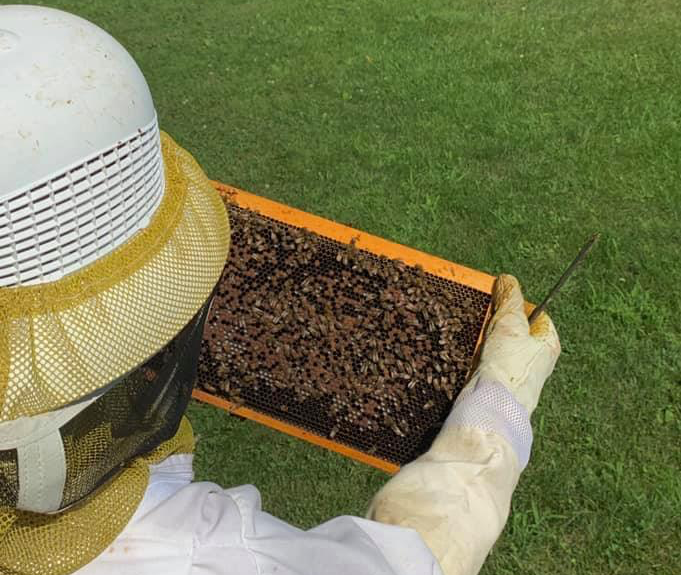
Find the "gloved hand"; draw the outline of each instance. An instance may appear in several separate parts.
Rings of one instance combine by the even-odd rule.
[[[429,450],[413,462],[404,467],[374,496],[367,517],[380,522],[412,528],[419,533],[438,561],[445,575],[476,575],[502,530],[509,515],[511,496],[529,456],[532,438],[529,416],[536,406],[544,383],[551,373],[560,352],[560,344],[554,326],[547,314],[541,314],[530,329],[524,310],[524,301],[517,281],[513,276],[503,275],[496,280],[493,292],[493,316],[489,325],[478,368],[457,401],[443,428]]]
[[[544,384],[552,372],[561,350],[559,339],[553,323],[548,314],[542,313],[530,327],[524,309],[524,299],[517,279],[510,275],[499,275],[492,290],[494,314],[488,327],[488,334],[483,346],[479,366],[473,378],[501,383],[508,388],[518,402],[525,407],[530,415],[536,407]]]

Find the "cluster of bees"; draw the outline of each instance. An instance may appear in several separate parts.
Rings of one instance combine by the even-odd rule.
[[[232,205],[230,211],[232,230],[232,248],[205,329],[198,383],[206,390],[226,397],[236,404],[246,404],[312,428],[317,432],[375,451],[377,442],[421,436],[443,419],[464,384],[489,297],[402,263],[359,250],[354,241],[345,245]]]

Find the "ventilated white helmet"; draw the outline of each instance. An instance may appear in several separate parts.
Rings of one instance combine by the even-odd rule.
[[[129,519],[145,490],[149,469],[139,458],[171,452],[192,388],[209,300],[224,267],[230,243],[226,207],[195,160],[159,128],[146,80],[128,52],[101,28],[76,16],[44,7],[0,6],[0,573],[70,573],[101,552]],[[50,538],[53,526],[73,529],[71,537]],[[87,554],[80,539],[87,533]],[[190,436],[181,441],[191,450]],[[31,554],[24,552],[30,535]],[[75,545],[52,545],[63,540]]]
[[[53,281],[113,251],[146,225],[161,201],[164,188],[163,163],[156,115],[148,85],[134,60],[116,40],[94,24],[70,14],[45,7],[5,5],[0,12],[0,286],[25,285]]]

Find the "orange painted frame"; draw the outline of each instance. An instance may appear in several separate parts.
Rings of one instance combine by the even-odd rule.
[[[273,201],[212,180],[211,183],[220,194],[241,207],[251,209],[269,217],[288,224],[305,228],[319,234],[344,243],[348,243],[355,238],[357,247],[389,258],[402,260],[407,265],[420,265],[427,272],[490,294],[495,277],[381,238]],[[196,389],[192,392],[194,398],[243,417],[341,454],[392,474],[400,470],[397,465],[328,439],[245,407],[239,407],[226,400]],[[484,331],[490,316],[490,305],[476,346],[474,361],[478,354]]]

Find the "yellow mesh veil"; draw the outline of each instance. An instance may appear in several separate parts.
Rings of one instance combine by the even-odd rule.
[[[117,250],[86,267],[54,283],[0,289],[0,422],[50,411],[95,391],[142,363],[174,337],[202,306],[222,273],[229,244],[229,228],[223,203],[194,159],[166,134],[161,134],[166,182],[165,195],[149,226]]]
[[[111,544],[129,521],[141,501],[148,482],[150,464],[157,463],[174,453],[191,453],[194,442],[190,424],[184,417],[177,426],[192,386],[186,387],[164,405],[152,387],[154,360],[166,365],[165,354],[191,325],[200,325],[210,295],[222,272],[229,248],[229,226],[224,204],[194,159],[167,135],[161,134],[166,184],[164,196],[148,227],[115,251],[80,270],[52,283],[0,289],[0,424],[53,411],[101,391],[119,379],[155,407],[157,420],[167,417],[173,423],[152,443],[142,445],[122,467],[102,471],[103,482],[92,482],[94,491],[85,497],[64,491],[64,502],[78,501],[60,513],[44,514],[17,510],[11,503],[0,507],[0,571],[1,575],[70,574],[93,560]],[[113,439],[126,438],[124,417],[117,428],[98,426],[94,416],[82,433],[63,433],[66,457],[84,476],[93,468],[87,457]],[[10,451],[0,451],[0,501],[11,501],[11,495],[19,489],[12,479],[17,463]],[[87,411],[97,409],[98,400],[81,413],[87,419]],[[144,413],[130,421],[144,422]],[[186,360],[185,375],[193,360]]]
[[[177,434],[148,455],[135,459],[120,474],[85,501],[57,514],[47,515],[0,508],[0,574],[5,575],[66,575],[74,572],[93,560],[111,544],[129,521],[142,500],[149,479],[149,465],[160,462],[172,454],[193,452],[194,439],[190,423],[184,417]]]

